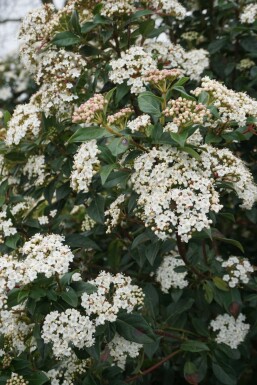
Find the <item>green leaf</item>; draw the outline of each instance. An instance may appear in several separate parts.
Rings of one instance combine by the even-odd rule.
[[[193,148],[189,147],[184,147],[183,146],[182,151],[186,152],[194,158],[199,161],[201,158],[200,156]]]
[[[5,127],[7,127],[8,123],[12,116],[9,111],[8,112],[7,110],[3,112],[3,116],[4,122]]]
[[[210,97],[211,96],[207,93],[209,92],[203,91],[202,91],[199,96],[198,98],[198,102],[205,105],[208,105]]]
[[[233,369],[231,368],[227,368],[226,366],[226,370],[216,362],[213,362],[212,364],[212,368],[213,372],[216,377],[222,384],[229,385],[236,385],[237,383],[236,375]]]
[[[109,134],[104,128],[98,127],[81,127],[79,126],[78,130],[72,135],[68,141],[68,143],[82,142],[90,140],[95,139],[101,138]]]
[[[93,22],[87,22],[83,24],[81,28],[81,32],[83,33],[87,33],[94,29],[97,25]]]
[[[85,234],[81,233],[75,233],[73,234],[67,235],[65,238],[66,243],[71,247],[74,248],[83,248],[88,249],[86,248],[91,248],[95,250],[101,250],[99,246]]]
[[[120,314],[116,322],[117,330],[120,335],[129,341],[144,344],[150,344],[155,340],[154,335],[150,327],[142,316],[138,314]]]
[[[79,21],[79,16],[77,11],[75,9],[72,13],[72,15],[70,19],[70,22],[69,22],[72,32],[73,32],[78,35],[82,34],[81,33],[81,27]]]
[[[126,95],[129,93],[130,87],[125,83],[117,85],[116,89],[115,98],[115,103],[118,104],[124,97]]]
[[[172,133],[171,131],[170,135],[173,140],[177,143],[178,143],[180,147],[184,147],[186,141],[188,136],[188,131],[185,131],[181,133]]]
[[[178,86],[182,86],[191,78],[187,77],[181,77],[181,78],[177,80],[173,86],[173,88]]]
[[[140,110],[145,113],[151,114],[157,117],[161,116],[161,102],[160,98],[156,96],[151,92],[146,91],[146,92],[141,93],[138,97],[138,102]]]
[[[16,234],[7,238],[5,242],[6,246],[10,247],[8,248],[16,249],[18,241],[19,241],[20,237],[20,236],[17,232]]]
[[[204,343],[200,341],[197,341],[189,340],[187,341],[182,343],[180,349],[184,351],[193,352],[195,353],[205,351],[209,351],[209,350],[208,346]]]
[[[174,86],[172,89],[178,92],[186,99],[190,100],[195,101],[195,98],[192,96],[188,94],[187,93],[184,88],[185,87],[179,86]]]
[[[123,153],[128,149],[129,145],[129,140],[124,137],[118,137],[120,138],[115,138],[111,140],[111,141],[108,145],[108,147],[112,154],[115,156],[119,155]]]
[[[77,307],[78,303],[78,297],[76,291],[70,287],[65,291],[60,293],[60,297],[67,303],[71,306],[73,307]]]
[[[65,32],[61,32],[56,34],[52,41],[53,44],[59,47],[66,47],[74,45],[79,43],[80,41],[80,37],[79,37],[72,33],[72,32],[67,31]]]
[[[152,19],[147,19],[149,20],[142,21],[139,26],[139,30],[142,36],[143,35],[144,37],[148,37],[154,29],[155,27],[155,21]]]
[[[240,44],[243,48],[245,51],[250,52],[256,53],[257,49],[257,37],[255,36],[249,36],[242,39],[241,38]]]
[[[127,181],[130,175],[128,172],[124,171],[115,171],[110,174],[107,180],[104,185],[105,188],[112,188],[119,185],[120,187],[125,188]]]
[[[233,239],[225,238],[219,236],[215,236],[215,234],[213,234],[213,238],[221,242],[223,242],[229,244],[230,244],[236,247],[244,253],[244,249],[242,245],[239,241]]]
[[[40,371],[36,371],[38,372],[32,372],[29,374],[24,374],[24,378],[29,382],[29,385],[42,385],[47,382],[49,382],[49,379],[45,373]]]
[[[87,211],[89,216],[97,223],[104,224],[105,219],[104,212],[105,199],[100,195],[98,195],[94,197]]]
[[[150,10],[149,10],[146,9],[142,10],[135,12],[131,18],[129,19],[128,23],[131,23],[138,20],[139,19],[144,16],[150,15],[154,14],[154,12]]]
[[[216,287],[221,290],[224,291],[229,291],[229,289],[227,283],[221,278],[217,276],[215,276],[214,278],[213,276],[213,281]]]
[[[99,172],[101,179],[102,184],[103,186],[106,181],[108,177],[112,171],[113,169],[117,168],[117,164],[111,164],[109,165],[110,164],[102,166],[100,173]]]
[[[87,282],[81,281],[76,281],[78,282],[73,282],[71,283],[72,287],[76,292],[78,296],[80,296],[84,293],[86,292],[88,294],[92,294],[97,291],[97,288],[93,285]]]

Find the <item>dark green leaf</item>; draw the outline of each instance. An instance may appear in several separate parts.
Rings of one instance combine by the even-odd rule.
[[[71,32],[67,31],[65,32],[61,32],[56,34],[52,41],[53,44],[59,47],[66,47],[74,45],[79,43],[80,41],[80,37],[77,36]]]

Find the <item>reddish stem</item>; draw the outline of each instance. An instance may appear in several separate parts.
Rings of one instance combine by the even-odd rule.
[[[138,378],[139,378],[148,374],[159,368],[161,366],[166,362],[172,358],[176,355],[182,351],[180,350],[178,350],[174,352],[165,357],[160,361],[156,364],[140,373],[131,377],[129,377],[126,381],[125,379],[125,383],[129,383],[132,382]]]

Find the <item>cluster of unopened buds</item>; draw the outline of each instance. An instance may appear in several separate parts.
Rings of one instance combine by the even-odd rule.
[[[125,107],[116,113],[112,115],[109,115],[107,119],[108,124],[112,125],[113,124],[117,125],[121,127],[125,125],[127,121],[127,120],[133,112],[133,110],[129,107]]]
[[[95,95],[77,108],[74,112],[72,118],[72,122],[75,123],[81,122],[90,123],[96,123],[102,121],[102,113],[104,109],[108,102],[104,97],[102,94],[95,94]]]
[[[174,123],[178,126],[183,126],[189,124],[203,124],[205,120],[211,120],[211,113],[206,107],[206,106],[200,103],[180,97],[175,100],[171,100],[168,102],[168,106],[164,111],[164,115],[167,117],[172,117]]]
[[[165,83],[167,82],[173,83],[179,76],[181,76],[181,71],[182,70],[174,68],[176,69],[165,69],[161,70],[155,69],[148,71],[143,78],[144,82],[152,84],[154,86],[158,86],[156,87],[160,89],[167,84]]]

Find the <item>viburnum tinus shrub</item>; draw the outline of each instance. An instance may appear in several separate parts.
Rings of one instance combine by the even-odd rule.
[[[187,12],[177,1],[152,0],[143,2],[71,1],[59,13],[50,5],[34,11],[25,18],[20,32],[22,60],[40,87],[27,104],[18,106],[2,131],[0,200],[1,204],[0,313],[1,380],[3,384],[103,385],[142,384],[253,384],[256,373],[255,365],[257,281],[255,275],[255,267],[239,241],[230,237],[231,222],[238,210],[251,210],[257,198],[257,188],[247,166],[234,150],[233,141],[247,140],[252,136],[245,132],[247,125],[257,117],[257,102],[244,93],[236,92],[202,74],[208,65],[208,56],[205,50],[187,51],[171,42],[155,39],[169,28],[171,18],[182,20]]]

